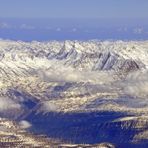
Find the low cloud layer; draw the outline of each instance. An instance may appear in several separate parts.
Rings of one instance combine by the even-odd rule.
[[[71,67],[66,67],[65,65],[57,63],[54,61],[55,62],[51,62],[49,68],[47,69],[41,69],[37,71],[38,75],[43,81],[48,82],[82,82],[86,83],[88,82],[93,84],[100,85],[100,88],[104,90],[101,91],[109,92],[113,91],[117,93],[117,94],[121,93],[122,94],[129,95],[137,97],[143,97],[148,96],[148,71],[144,70],[140,70],[136,72],[130,73],[123,79],[116,80],[115,77],[114,73],[110,71],[95,71],[83,70],[81,71]],[[120,89],[120,93],[119,91]]]
[[[38,70],[38,75],[43,81],[50,82],[88,82],[100,84],[110,83],[110,82],[114,81],[113,77],[111,72],[106,72],[100,71],[100,72],[84,70],[82,71],[75,69],[71,67],[67,67],[62,64],[61,64],[54,62],[53,62],[48,69],[42,69]]]

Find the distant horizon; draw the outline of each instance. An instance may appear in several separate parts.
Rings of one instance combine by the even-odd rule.
[[[1,18],[0,16],[0,38],[12,40],[33,41],[33,40],[38,41],[59,40],[147,40],[148,38],[148,20],[143,18],[131,18],[133,19],[127,18],[123,19],[123,18],[84,18],[83,19],[77,18],[74,19],[70,18]]]

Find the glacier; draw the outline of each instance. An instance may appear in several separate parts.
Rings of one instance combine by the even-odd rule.
[[[108,142],[118,147],[148,147],[148,58],[148,41],[99,41],[95,40],[85,41],[53,41],[39,42],[35,41],[29,42],[5,40],[0,40],[0,117],[5,119],[8,123],[12,121],[24,130],[39,135],[45,135],[54,139],[61,139],[66,142],[70,142],[74,144],[96,144]],[[23,129],[23,126],[28,127]]]

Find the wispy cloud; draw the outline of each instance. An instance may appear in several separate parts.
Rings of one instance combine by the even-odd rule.
[[[0,97],[0,112],[4,112],[8,110],[14,110],[12,109],[16,110],[14,109],[20,109],[21,107],[21,105],[14,101],[10,98],[4,97]]]
[[[45,101],[40,104],[41,106],[40,107],[40,111],[45,112],[43,113],[50,112],[56,112],[58,108],[57,105],[54,104],[49,101]]]

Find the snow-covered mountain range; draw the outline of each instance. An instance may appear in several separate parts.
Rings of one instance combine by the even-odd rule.
[[[25,120],[33,126],[29,127],[30,131],[40,134],[46,134],[50,137],[70,141],[74,143],[100,143],[105,141],[110,142],[118,146],[135,145],[138,143],[145,147],[148,143],[148,136],[147,132],[148,126],[148,76],[148,41],[129,41],[125,42],[121,41],[72,41],[26,42],[18,41],[0,40],[0,116],[4,118],[9,118],[10,120],[14,120],[18,123]]]

